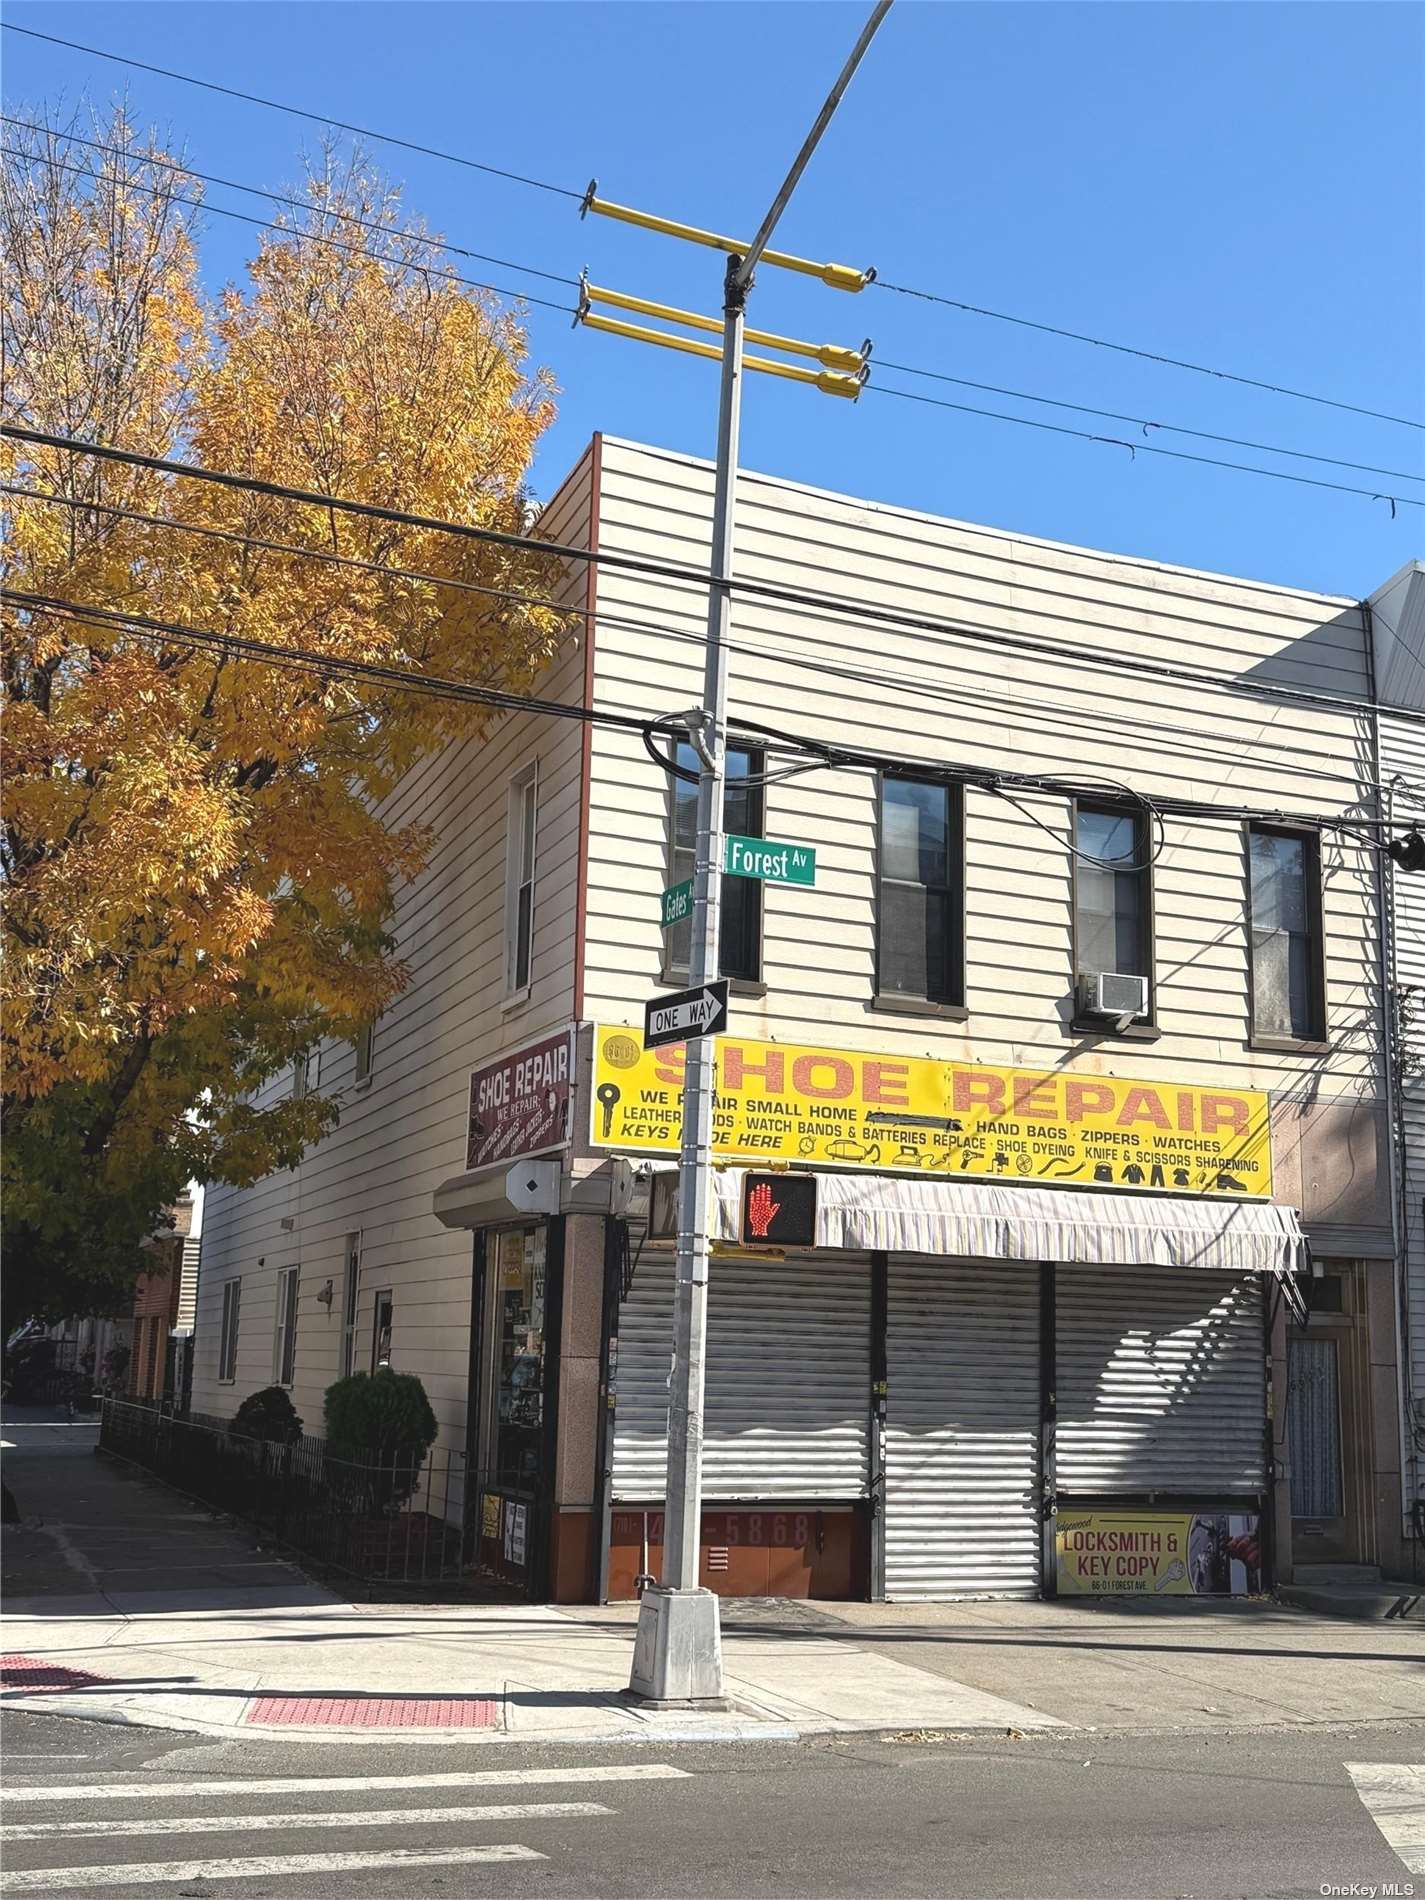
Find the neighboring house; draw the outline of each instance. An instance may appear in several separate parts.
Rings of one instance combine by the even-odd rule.
[[[719,1246],[711,1267],[703,1579],[724,1592],[894,1597],[1249,1588],[1309,1561],[1404,1562],[1401,1447],[1380,1396],[1399,1377],[1376,855],[1347,822],[1376,812],[1370,635],[1361,603],[1031,539],[747,473],[739,477],[738,578],[734,612],[727,831],[814,848],[815,885],[729,879],[721,954],[734,994],[720,1065]],[[469,1541],[479,1560],[560,1601],[626,1595],[658,1559],[673,1285],[666,1198],[677,1115],[677,1051],[643,1052],[643,1005],[686,982],[687,924],[661,929],[660,894],[691,875],[692,798],[631,732],[518,713],[412,770],[388,808],[436,837],[427,869],[398,896],[394,937],[413,980],[357,1046],[325,1044],[266,1093],[315,1084],[342,1095],[341,1125],[292,1170],[245,1190],[208,1190],[192,1405],[220,1416],[275,1379],[314,1432],[329,1382],[388,1363],[423,1378],[445,1443],[470,1460]],[[694,582],[571,561],[567,599],[593,617],[540,682],[543,696],[652,719],[698,704],[706,593]],[[597,437],[540,520],[551,541],[705,569],[713,482],[706,462]],[[818,1174],[814,1234],[770,1253],[747,1238],[739,1197],[758,1163]],[[758,725],[880,755],[882,767],[779,777]],[[1307,1239],[1316,1316],[1288,1328]],[[1006,773],[1053,775],[1061,790],[992,782]]]
[[[1402,1359],[1406,1462],[1417,1560],[1425,1560],[1425,868],[1410,869],[1388,861],[1391,1020],[1395,1029],[1394,1060],[1397,1205],[1396,1216],[1404,1289],[1400,1309],[1406,1344]],[[1416,820],[1425,835],[1425,563],[1407,564],[1369,599],[1378,694],[1382,707],[1379,722],[1379,771],[1391,817]]]
[[[129,1395],[145,1399],[182,1398],[187,1377],[187,1357],[195,1319],[201,1238],[192,1232],[194,1202],[187,1192],[169,1210],[174,1226],[145,1244],[156,1264],[137,1281],[133,1304],[132,1351],[128,1372]]]

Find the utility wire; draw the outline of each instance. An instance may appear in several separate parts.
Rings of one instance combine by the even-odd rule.
[[[1136,443],[1031,418],[1022,417],[877,384],[867,384],[870,393],[884,395],[1124,449],[1134,456],[1139,452],[1222,469],[1389,502],[1393,519],[1398,506],[1425,507],[1425,498],[1397,496],[1284,471],[1239,464],[1219,458],[1207,457],[1144,442]]]
[[[1254,378],[1095,337],[1039,321],[978,306],[918,288],[890,283],[879,277],[874,280],[878,288],[989,319],[996,320],[1153,362],[1280,395],[1424,431],[1424,422]]]
[[[392,688],[475,703],[503,711],[536,713],[578,722],[642,733],[651,723],[646,718],[515,693],[480,684],[254,640],[244,636],[173,623],[139,614],[1,586],[0,598],[28,612],[48,612],[152,634],[174,643],[272,662],[338,677],[367,680]]]
[[[1211,750],[1227,736],[1174,721],[1165,736],[1162,720],[1141,719],[1097,701],[1091,710],[1019,695],[999,695],[984,687],[955,687],[928,679],[832,660],[821,645],[780,631],[776,650],[738,640],[728,643],[731,655],[904,693],[936,703],[1043,713],[1070,727],[1066,736],[1080,738],[1072,729],[1077,722],[1100,734],[1107,725],[1151,731],[1160,744],[1198,762],[1240,765],[1242,754]],[[688,630],[601,608],[581,607],[545,597],[421,570],[343,555],[326,548],[306,546],[74,496],[49,493],[19,484],[0,483],[0,495],[63,507],[77,513],[92,513],[373,574],[456,590],[703,648],[706,630]],[[1259,735],[1248,742],[1254,747],[1291,756],[1293,774],[1356,788],[1364,783],[1351,773],[1327,771],[1300,763],[1301,741],[1272,741]],[[813,646],[815,653],[805,657],[789,649],[802,644]],[[1172,745],[1171,741],[1201,741],[1200,745]]]
[[[1353,713],[1401,710],[1371,700],[1349,698],[1276,683],[1246,681],[1237,675],[1100,652],[1090,648],[1014,635],[990,626],[910,613],[839,596],[736,578],[728,584],[736,595],[793,606],[811,616],[823,614],[834,620],[943,636],[1036,657],[1125,672],[1137,678],[1160,678]],[[707,573],[671,562],[548,541],[466,523],[458,523],[157,457],[96,442],[7,423],[0,425],[0,436],[313,506],[539,554],[550,557],[690,586],[706,593]],[[1407,719],[1425,718],[1425,714],[1403,713]]]
[[[167,622],[126,610],[117,610],[1,586],[0,598],[30,612],[51,612],[158,636],[173,644],[240,655],[328,675],[367,679],[384,686],[478,703],[503,711],[526,712],[639,733],[647,746],[654,735],[668,733],[669,720],[606,711],[396,668],[257,641],[242,636]],[[1000,794],[1007,788],[1056,798],[1101,790],[1105,781],[1093,777],[1024,773],[956,762],[907,759],[892,753],[843,747],[781,731],[750,720],[738,719],[728,722],[736,731],[764,735],[830,769],[903,770]],[[1235,824],[1252,819],[1287,821],[1338,831],[1375,850],[1384,847],[1360,833],[1411,828],[1408,820],[1343,819],[1334,814],[1284,812],[1273,808],[1225,807],[1199,801],[1161,797],[1150,800],[1123,787],[1133,803],[1161,812]]]
[[[346,223],[391,240],[413,241],[450,254],[483,262],[577,289],[580,280],[470,249],[450,241],[400,229],[320,203],[208,173],[159,154],[87,138],[2,113],[0,122],[115,157],[155,165],[183,176]],[[1410,481],[1425,482],[1425,473],[1414,474],[1249,439],[1238,438],[955,376],[934,369],[877,358],[877,367],[1036,403],[1205,440]],[[54,159],[5,147],[7,155],[56,165],[84,176],[88,173]],[[497,288],[453,273],[440,272],[456,282],[483,289]],[[324,243],[330,240],[307,229],[296,234]],[[203,208],[228,216],[237,215],[203,200]],[[125,180],[129,188],[147,192],[150,188]],[[289,229],[252,220],[267,229]],[[199,203],[179,196],[176,202]],[[568,307],[547,305],[562,312]]]
[[[1328,455],[1214,433],[1185,426],[1093,407],[1083,404],[1015,389],[983,383],[918,366],[888,361],[878,356],[875,367],[930,379],[967,388],[1140,426],[1144,430],[1162,430],[1203,440],[1417,482],[1425,482],[1425,472],[1413,473],[1364,464]]]
[[[390,239],[399,239],[577,289],[578,279],[475,250],[443,238],[407,231],[314,201],[208,173],[155,152],[92,139],[8,114],[0,114],[0,123],[116,157],[151,164],[203,182],[334,219]],[[955,376],[929,368],[877,358],[877,367],[963,387],[1045,405],[1205,440],[1410,481],[1425,482],[1425,475],[1365,464],[1333,456],[1211,432]],[[57,165],[60,161],[7,148],[9,155]],[[457,282],[481,289],[495,288],[454,273],[443,273]],[[323,243],[328,240],[306,229],[299,234]],[[204,207],[224,216],[233,214],[205,202]]]
[[[358,137],[397,147],[581,202],[585,193],[396,136],[361,127],[337,118],[117,54],[6,21],[1,23],[5,30],[176,81],[353,134]]]
[[[339,251],[480,290],[484,290],[564,314],[573,314],[572,307],[552,302],[510,287],[474,280],[443,267],[375,252],[368,247],[271,220],[266,220],[155,185],[148,185],[115,177],[110,181],[168,204],[179,204],[275,233],[286,238],[319,244]],[[35,161],[85,178],[97,176],[85,168],[51,158]],[[0,155],[30,160],[34,157],[10,146],[0,147]],[[407,234],[392,232],[388,234],[395,240]],[[415,242],[432,242],[415,237]]]
[[[95,140],[6,114],[0,114],[0,122],[72,145],[77,145],[113,156],[149,164],[214,185],[314,213],[376,233],[387,238],[419,243],[440,251],[497,266],[578,289],[580,280],[463,247],[446,239],[402,229],[380,221],[365,218],[307,198],[297,197],[214,175],[154,152]],[[41,154],[26,154],[7,148],[9,155],[32,159],[34,163],[47,164],[60,162]]]

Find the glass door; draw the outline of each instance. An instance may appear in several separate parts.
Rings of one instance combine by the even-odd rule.
[[[482,1563],[497,1574],[525,1584],[530,1576],[536,1537],[536,1513],[542,1488],[545,1435],[546,1371],[546,1228],[542,1226],[495,1231],[487,1236],[485,1392],[481,1454],[480,1547]]]

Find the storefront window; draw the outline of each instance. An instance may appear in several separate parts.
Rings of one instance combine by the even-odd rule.
[[[538,1481],[543,1427],[545,1322],[545,1232],[540,1228],[500,1233],[497,1244],[498,1277],[496,1319],[498,1353],[497,1388],[496,1484],[532,1489]]]

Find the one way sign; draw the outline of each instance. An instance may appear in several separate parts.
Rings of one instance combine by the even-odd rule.
[[[649,1049],[698,1037],[722,1033],[727,1024],[729,984],[725,978],[682,992],[650,1001],[645,1008],[644,1044]]]

